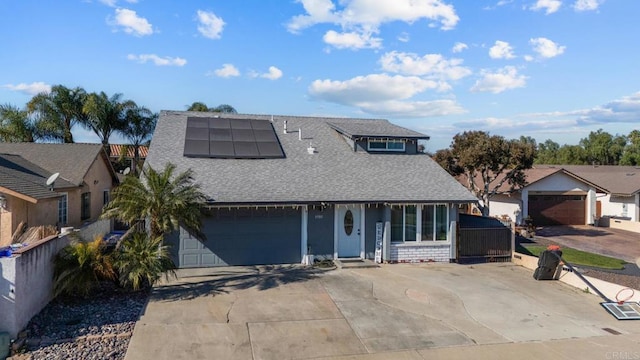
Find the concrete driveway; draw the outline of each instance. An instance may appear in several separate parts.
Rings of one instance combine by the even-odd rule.
[[[617,321],[600,306],[598,297],[556,281],[535,281],[530,270],[510,264],[486,264],[470,266],[451,264],[398,265],[367,269],[347,269],[328,271],[309,270],[298,266],[220,268],[216,269],[180,270],[178,279],[155,287],[144,313],[136,325],[126,356],[127,360],[150,359],[308,359],[312,358],[353,359],[513,358],[515,353],[521,359],[555,358],[562,359],[591,358],[611,358],[611,353],[640,354],[640,321]]]
[[[550,226],[536,229],[536,236],[556,243],[559,245],[574,248],[580,250],[609,256],[624,260],[630,263],[636,263],[640,258],[640,234],[623,230],[599,227],[587,226]]]

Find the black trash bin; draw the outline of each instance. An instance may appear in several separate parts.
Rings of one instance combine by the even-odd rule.
[[[537,280],[553,280],[559,264],[562,253],[560,250],[544,250],[540,255],[538,263],[538,266],[534,272],[533,277]]]

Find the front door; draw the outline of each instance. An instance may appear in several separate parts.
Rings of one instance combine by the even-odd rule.
[[[338,210],[337,226],[338,230],[338,258],[355,257],[360,257],[361,247],[361,239],[360,218],[361,214],[360,207],[356,205],[356,206],[339,207]]]

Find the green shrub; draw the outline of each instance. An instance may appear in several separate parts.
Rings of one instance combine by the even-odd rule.
[[[175,266],[169,255],[168,246],[163,245],[163,237],[150,238],[146,233],[137,232],[133,234],[130,238],[123,241],[120,247],[115,254],[115,266],[117,270],[119,282],[121,286],[134,290],[152,286],[163,274],[167,275],[175,275]]]
[[[72,243],[61,250],[54,259],[54,297],[61,294],[86,296],[103,280],[114,280],[116,276],[113,265],[112,257],[105,252],[105,245],[100,235],[90,242],[80,239],[75,239]]]

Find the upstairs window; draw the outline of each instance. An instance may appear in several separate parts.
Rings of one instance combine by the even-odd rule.
[[[405,143],[403,140],[395,139],[368,139],[368,151],[384,151],[405,152]]]

